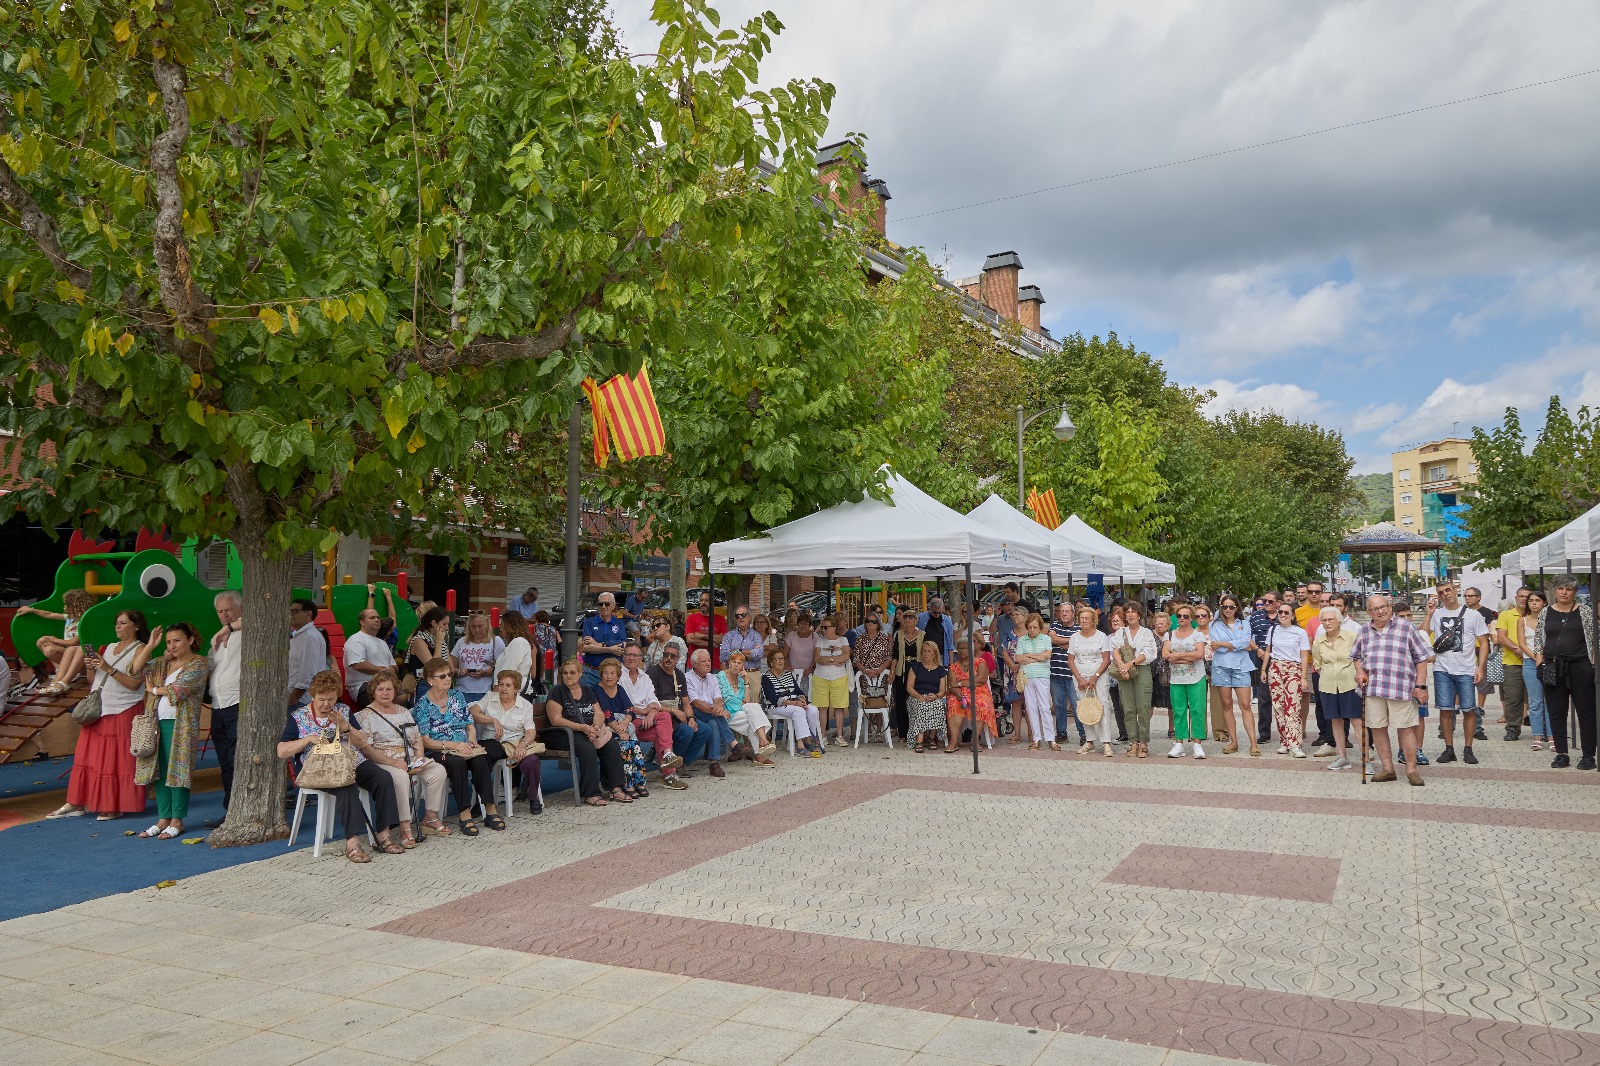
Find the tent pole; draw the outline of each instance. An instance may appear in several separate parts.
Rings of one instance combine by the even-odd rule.
[[[713,670],[718,669],[718,647],[715,637],[714,623],[715,619],[715,587],[712,569],[711,558],[708,551],[704,554],[707,588],[709,593],[706,634],[708,657],[711,661]]]
[[[977,713],[976,688],[976,665],[978,654],[976,643],[976,600],[972,581],[971,566],[968,562],[964,565],[965,579],[965,597],[968,613],[968,623],[963,634],[968,641],[969,649],[969,700],[971,712],[972,736],[973,774],[979,774],[979,737],[981,729]]]
[[[1046,628],[1048,628],[1048,618],[1053,615],[1053,601],[1054,597],[1053,576],[1053,571],[1047,568],[1047,581],[1045,601]]]
[[[1600,561],[1600,552],[1590,551],[1590,590],[1591,594],[1590,607],[1592,613],[1600,608],[1600,575],[1597,575],[1597,561]],[[1600,669],[1597,668],[1595,685],[1597,705],[1600,705]]]

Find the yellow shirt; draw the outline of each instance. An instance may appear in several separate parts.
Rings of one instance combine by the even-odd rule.
[[[1356,690],[1355,664],[1349,657],[1358,635],[1357,628],[1347,623],[1342,626],[1337,638],[1332,638],[1327,632],[1320,632],[1311,645],[1311,668],[1319,673],[1319,690],[1329,694]]]
[[[1520,638],[1522,614],[1513,608],[1500,613],[1496,623],[1496,630],[1505,633],[1507,639],[1515,642]],[[1509,648],[1500,648],[1503,664],[1509,666],[1521,666],[1524,657]]]
[[[1301,628],[1305,628],[1308,619],[1319,616],[1320,608],[1307,605],[1303,605],[1295,609],[1295,619]]]

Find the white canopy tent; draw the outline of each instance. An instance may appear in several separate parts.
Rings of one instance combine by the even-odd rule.
[[[1569,571],[1588,572],[1592,569],[1595,554],[1600,552],[1600,505],[1562,527],[1526,546],[1502,556],[1502,569],[1510,573],[1528,574],[1543,571]]]
[[[1121,563],[1117,577],[1123,584],[1148,584],[1171,583],[1176,581],[1175,568],[1170,564],[1153,559],[1123,547],[1091,527],[1076,515],[1071,515],[1058,527],[1057,531],[1103,555],[1119,559]],[[1108,572],[1106,576],[1109,581],[1113,575]]]
[[[1120,573],[1121,557],[1100,554],[1064,533],[1043,526],[993,493],[983,503],[969,512],[968,517],[998,531],[1043,540],[1049,549],[1051,561],[1050,576],[1057,579],[1094,573]]]
[[[708,567],[715,573],[771,573],[824,576],[836,573],[875,579],[906,579],[944,577],[983,579],[1047,573],[1053,561],[1043,527],[1034,535],[995,529],[940,503],[898,474],[888,475],[888,498],[847,502],[776,527],[761,535],[711,544]]]

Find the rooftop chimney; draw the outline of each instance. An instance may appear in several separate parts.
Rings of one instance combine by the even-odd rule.
[[[864,197],[872,196],[869,217],[871,226],[880,235],[886,235],[886,203],[891,197],[887,182],[866,176],[866,154],[859,144],[848,139],[824,146],[818,150],[816,165],[818,181],[826,190],[824,194],[835,204],[846,209],[855,208]]]
[[[1015,251],[1006,251],[989,255],[983,265],[980,284],[980,297],[983,303],[1006,319],[1016,321],[1019,316],[1018,291],[1018,277],[1023,264]]]
[[[1023,326],[1037,332],[1041,331],[1041,308],[1045,301],[1038,287],[1031,285],[1019,288],[1018,294],[1019,318]]]

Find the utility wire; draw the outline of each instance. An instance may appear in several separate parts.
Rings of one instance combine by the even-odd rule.
[[[1554,84],[1598,73],[1600,67],[1584,71],[1385,115],[1186,158],[994,198],[900,217],[901,222],[983,206],[1174,167],[1321,135],[1507,94],[1530,88]]]

